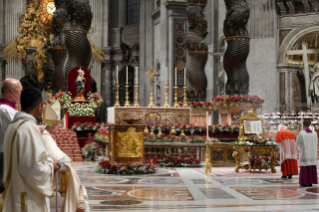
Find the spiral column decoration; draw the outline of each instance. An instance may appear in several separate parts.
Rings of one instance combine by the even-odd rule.
[[[188,0],[188,3],[186,7],[186,15],[188,20],[189,30],[186,36],[186,44],[188,52],[188,56],[186,65],[187,73],[187,78],[189,83],[188,88],[188,93],[194,92],[194,95],[189,97],[198,100],[206,100],[207,78],[204,70],[208,57],[208,49],[207,44],[204,39],[206,38],[207,34],[207,22],[205,18],[204,11],[207,4],[207,0]]]
[[[52,77],[52,93],[53,95],[57,93],[61,90],[62,91],[66,91],[67,87],[66,86],[66,80],[64,76],[64,66],[67,56],[67,50],[65,44],[63,33],[63,30],[68,17],[65,5],[64,0],[55,0],[56,11],[54,14],[52,21],[52,27],[55,35],[52,43],[50,51],[52,60],[53,60],[54,66],[54,71]]]
[[[87,36],[88,31],[91,27],[93,15],[90,7],[89,0],[65,0],[66,9],[69,18],[65,25],[63,33],[64,33],[65,44],[67,49],[67,58],[64,65],[64,76],[66,80],[69,72],[73,67],[80,66],[87,68],[91,61],[91,46]]]
[[[246,0],[224,0],[227,10],[226,14],[226,18],[224,21],[224,28],[223,30],[228,46],[224,56],[224,68],[227,75],[226,94],[231,96],[236,95],[248,95],[249,91],[249,76],[246,65],[246,61],[249,54],[250,46],[250,41],[249,34],[246,28],[249,19],[250,11],[249,5]]]

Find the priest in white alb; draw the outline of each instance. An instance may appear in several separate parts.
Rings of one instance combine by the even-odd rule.
[[[299,133],[297,137],[297,147],[300,151],[299,162],[300,169],[299,184],[302,186],[312,186],[312,184],[318,184],[317,173],[317,150],[318,140],[317,133],[309,128],[310,126],[310,121],[309,119],[305,119],[303,123],[305,130]]]
[[[36,122],[36,118],[41,118],[43,109],[42,94],[38,89],[32,88],[27,88],[21,92],[21,107],[22,111],[17,113],[14,117],[5,134],[3,150],[4,150],[4,178],[6,190],[2,194],[0,204],[0,212],[19,212],[23,211],[34,212],[50,212],[50,206],[46,204],[46,197],[50,197],[54,194],[53,187],[53,182],[54,172],[59,171],[59,164],[50,159],[42,139],[41,134]]]
[[[65,157],[66,163],[63,165],[70,171],[66,172],[67,189],[65,198],[63,198],[62,212],[89,212],[88,198],[87,193],[85,187],[81,183],[81,181],[72,166],[70,158],[58,147],[56,142],[51,135],[56,135],[61,122],[60,117],[60,112],[61,108],[60,104],[57,100],[51,107],[50,104],[46,104],[43,114],[43,119],[42,121],[45,126],[45,131],[41,134],[46,148],[49,154],[52,159],[58,161]],[[62,176],[59,171],[59,186],[60,188]]]

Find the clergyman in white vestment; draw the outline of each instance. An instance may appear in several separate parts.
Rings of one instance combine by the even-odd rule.
[[[299,133],[297,137],[297,147],[300,151],[299,162],[300,169],[299,184],[303,186],[312,186],[312,184],[318,184],[317,171],[317,153],[318,137],[317,133],[309,128],[310,124],[310,120],[306,119],[305,119],[303,124],[305,129],[305,130]]]
[[[67,189],[62,208],[62,212],[89,212],[88,196],[85,187],[81,183],[81,181],[73,168],[71,164],[71,159],[58,147],[56,142],[51,135],[56,135],[57,131],[60,126],[60,112],[61,108],[60,104],[57,100],[52,106],[46,104],[43,114],[43,118],[42,121],[46,128],[42,135],[45,146],[48,152],[50,157],[55,161],[57,161],[64,157],[66,159],[66,163],[64,165],[68,167],[70,171],[66,173]],[[59,182],[61,183],[62,177],[59,172]]]
[[[20,95],[22,91],[22,86],[19,80],[8,78],[3,81],[3,82],[1,86],[1,94],[2,98],[0,100],[0,151],[4,150],[3,149],[3,145],[5,133],[8,127],[12,121],[16,113],[18,112],[16,108],[20,103]]]
[[[58,162],[53,162],[48,153],[44,145],[39,128],[36,123],[36,118],[42,118],[42,94],[38,89],[32,88],[28,88],[21,92],[21,102],[22,112],[18,112],[9,126],[5,135],[4,144],[4,178],[6,190],[2,193],[0,204],[0,212],[19,212],[23,211],[34,212],[48,212],[50,207],[46,203],[45,198],[53,195],[53,173],[59,170]]]

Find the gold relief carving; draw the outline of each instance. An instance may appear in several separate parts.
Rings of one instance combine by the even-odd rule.
[[[146,115],[145,118],[146,123],[161,123],[161,115],[160,115],[157,113],[150,113]]]
[[[129,128],[128,128],[127,132],[118,132],[119,141],[117,144],[118,148],[118,157],[142,157],[142,153],[143,149],[142,150],[143,142],[143,132],[136,132],[136,128],[132,127],[131,127]]]
[[[248,170],[249,173],[251,173],[253,169],[254,171],[257,169],[262,170],[262,169],[266,170],[271,169],[272,173],[276,173],[275,165],[275,161],[278,156],[277,150],[277,146],[246,146],[234,145],[233,148],[234,151],[232,155],[233,157],[236,161],[235,172],[238,172],[239,169],[243,169]],[[262,165],[261,161],[262,155],[267,154],[265,153],[270,153],[270,155],[272,155],[270,166]],[[249,153],[248,154],[248,165],[240,165],[241,161],[240,160],[240,154],[244,153],[245,152]],[[256,154],[255,153],[259,155],[259,161],[253,161],[251,155],[252,157],[252,153]]]
[[[232,155],[233,154],[233,150],[232,149],[228,149],[230,150],[227,150],[227,160],[230,161],[234,161],[234,159]]]
[[[174,118],[175,123],[186,123],[186,116],[184,114],[180,113],[179,113],[175,115]]]
[[[223,150],[214,150],[213,153],[213,160],[216,161],[223,161]]]
[[[145,123],[162,124],[166,123],[166,124],[170,123],[174,124],[183,123],[190,124],[191,110],[190,108],[175,108],[177,109],[171,108],[140,108],[142,107],[136,108],[137,107],[131,108],[117,107],[115,111],[115,119],[117,123],[119,123],[123,122],[123,119],[132,119],[134,116],[134,119],[139,119],[141,124]]]
[[[123,120],[124,119],[132,119],[132,117],[130,113],[128,112],[124,112],[120,114],[120,118],[118,122],[120,122],[120,124]]]

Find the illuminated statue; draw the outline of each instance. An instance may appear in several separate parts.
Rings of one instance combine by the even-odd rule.
[[[79,74],[76,80],[77,88],[76,93],[77,93],[74,101],[86,101],[84,97],[86,84],[86,80],[84,76],[84,71],[80,68],[78,71]]]

